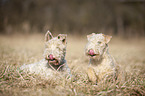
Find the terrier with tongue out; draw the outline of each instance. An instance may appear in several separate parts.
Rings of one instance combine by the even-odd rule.
[[[105,35],[101,33],[102,34],[97,34],[93,33],[89,35],[87,35],[88,43],[86,45],[85,49],[85,53],[89,58],[89,65],[87,71],[87,73],[89,80],[96,84],[104,79],[109,76],[115,76],[116,71],[115,64],[113,59],[109,53],[108,48],[108,44],[112,37],[112,36]]]
[[[48,66],[53,70],[60,71],[64,71],[68,69],[69,69],[66,64],[65,56],[66,52],[66,46],[67,42],[66,39],[67,35],[65,34],[60,34],[56,37],[53,37],[51,33],[48,31],[45,36],[45,47],[44,54],[45,60],[49,61],[48,62]]]
[[[67,35],[65,34],[60,34],[56,37],[53,37],[51,33],[51,32],[48,31],[45,35],[45,48],[44,52],[43,56],[44,54],[44,59],[43,59],[40,61],[36,63],[25,65],[21,66],[20,69],[25,71],[29,71],[31,73],[40,74],[41,76],[48,77],[48,79],[51,75],[52,76],[56,73],[60,73],[66,76],[66,77],[70,77],[71,76],[69,66],[68,68],[65,58],[66,50],[67,40],[66,42]]]

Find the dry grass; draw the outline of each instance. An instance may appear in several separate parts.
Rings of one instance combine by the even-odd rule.
[[[88,58],[84,54],[84,47],[87,41],[85,36],[79,37],[74,37],[68,36],[68,42],[66,58],[69,66],[72,71],[73,80],[67,80],[63,78],[58,79],[54,77],[55,78],[47,79],[41,78],[40,76],[33,74],[25,73],[25,74],[18,71],[16,69],[25,63],[27,64],[31,63],[36,62],[43,58],[42,56],[44,47],[44,39],[43,35],[38,34],[36,35],[24,36],[20,35],[14,36],[0,36],[0,95],[7,96],[23,96],[34,95],[38,96],[45,95],[55,95],[53,96],[62,95],[79,95],[77,96],[84,95],[122,95],[145,95],[145,39],[133,40],[127,40],[119,39],[114,37],[110,43],[109,48],[110,46],[110,52],[114,57],[121,68],[118,78],[115,82],[110,80],[111,78],[106,79],[105,82],[101,83],[97,85],[94,85],[89,82],[85,71],[87,67],[88,62]]]

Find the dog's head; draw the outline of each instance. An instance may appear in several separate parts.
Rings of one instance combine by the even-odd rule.
[[[51,33],[51,32],[48,31],[45,35],[45,45],[44,56],[47,61],[48,59],[48,63],[51,64],[58,65],[62,63],[65,58],[66,50],[66,46],[67,42],[66,41],[67,35],[65,34],[60,34],[56,37],[53,37]]]
[[[107,49],[106,49],[108,46],[109,41],[111,40],[112,36],[105,35],[101,33],[102,34],[97,34],[93,33],[89,35],[87,35],[88,42],[85,49],[85,54],[91,58],[95,59],[99,59],[102,58],[103,54],[105,53]]]

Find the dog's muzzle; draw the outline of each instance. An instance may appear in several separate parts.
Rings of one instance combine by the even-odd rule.
[[[101,56],[100,55],[95,53],[94,50],[90,49],[91,50],[88,50],[87,54],[88,56],[93,58]]]
[[[59,60],[55,58],[52,54],[48,55],[47,54],[47,59],[49,64],[59,65]]]

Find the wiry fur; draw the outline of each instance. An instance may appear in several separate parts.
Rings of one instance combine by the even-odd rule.
[[[65,59],[66,49],[66,39],[67,35],[65,34],[60,34],[56,37],[53,37],[51,33],[48,31],[45,35],[45,48],[43,56],[44,56],[44,59],[39,62],[31,64],[21,66],[20,69],[26,71],[30,72],[31,73],[39,74],[45,77],[46,77],[50,78],[49,77],[54,75],[55,73],[59,73],[58,72],[63,74],[63,75],[70,76],[70,71],[69,67],[68,67]],[[57,72],[55,71],[59,71]]]
[[[85,48],[85,53],[89,58],[89,64],[87,72],[90,82],[91,81],[95,83],[100,81],[106,77],[106,76],[115,75],[116,71],[115,65],[114,61],[108,51],[108,44],[110,40],[112,37],[107,35],[101,34],[97,34],[93,33],[87,36],[88,40],[88,42]]]

